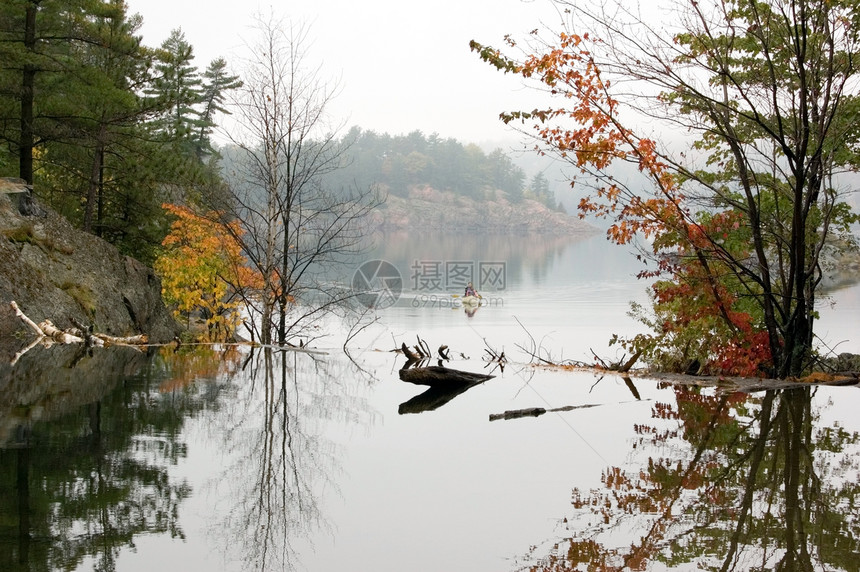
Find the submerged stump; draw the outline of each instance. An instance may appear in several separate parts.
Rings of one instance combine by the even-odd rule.
[[[409,383],[430,387],[426,391],[416,396],[399,406],[399,414],[419,413],[436,409],[447,403],[457,396],[495,376],[487,374],[475,373],[448,368],[441,366],[411,367],[411,362],[407,362],[405,366],[399,370],[399,376],[401,380]]]
[[[424,385],[434,387],[455,387],[480,383],[494,377],[493,375],[487,374],[475,373],[453,369],[440,366],[429,366],[425,367],[407,368],[399,370],[399,377],[403,381],[419,385]]]

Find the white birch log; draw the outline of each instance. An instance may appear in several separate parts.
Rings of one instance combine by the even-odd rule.
[[[101,341],[106,344],[119,345],[144,345],[148,343],[148,337],[144,334],[134,335],[136,336],[118,337],[100,333],[92,333],[93,337]]]
[[[73,343],[87,343],[93,346],[103,347],[107,344],[112,345],[148,345],[148,337],[144,334],[122,337],[118,337],[100,333],[86,333],[82,331],[82,325],[76,323],[76,327],[63,330],[56,327],[51,321],[46,319],[37,325],[21,311],[16,302],[12,301],[10,305],[20,319],[36,332],[39,337],[36,341],[44,343],[50,341],[66,344]]]
[[[28,317],[22,312],[15,301],[11,301],[10,305],[15,312],[17,317],[19,317],[22,321],[33,329],[40,337],[44,337],[45,333]]]
[[[59,343],[69,344],[70,343],[81,343],[85,340],[78,336],[73,335],[57,328],[51,321],[46,319],[38,325],[47,336],[50,337]]]

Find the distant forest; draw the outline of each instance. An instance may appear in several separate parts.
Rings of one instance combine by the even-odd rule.
[[[508,154],[498,148],[488,154],[475,144],[465,144],[453,138],[440,138],[437,134],[425,135],[419,130],[403,135],[380,134],[354,126],[343,139],[349,159],[344,167],[326,176],[325,183],[329,188],[371,187],[375,185],[392,195],[406,197],[411,187],[426,186],[479,200],[491,200],[496,198],[496,191],[503,191],[510,202],[519,202],[526,198],[536,200],[553,209],[564,210],[551,190],[547,177],[540,171],[527,180],[525,171],[514,163]]]

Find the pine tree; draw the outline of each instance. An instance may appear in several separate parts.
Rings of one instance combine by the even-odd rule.
[[[157,100],[164,112],[155,125],[158,133],[167,140],[175,141],[180,140],[189,141],[200,125],[200,112],[195,107],[203,101],[202,82],[198,70],[191,64],[194,58],[193,47],[187,42],[181,29],[174,29],[157,52],[157,61],[155,65],[155,80],[146,93]]]
[[[204,156],[212,152],[210,137],[215,124],[214,117],[216,113],[231,114],[224,106],[227,92],[239,88],[243,85],[239,77],[228,73],[226,59],[218,58],[211,62],[203,75],[200,118],[195,144],[198,158],[202,160]]]

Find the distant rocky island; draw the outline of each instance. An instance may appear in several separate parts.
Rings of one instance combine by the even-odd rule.
[[[477,200],[450,192],[441,191],[428,187],[418,187],[410,190],[408,197],[389,196],[384,206],[375,213],[375,226],[384,231],[411,231],[430,230],[454,233],[533,234],[562,235],[583,235],[599,233],[599,229],[571,215],[551,209],[536,200],[524,199],[515,203],[507,200],[500,192],[494,200]]]

